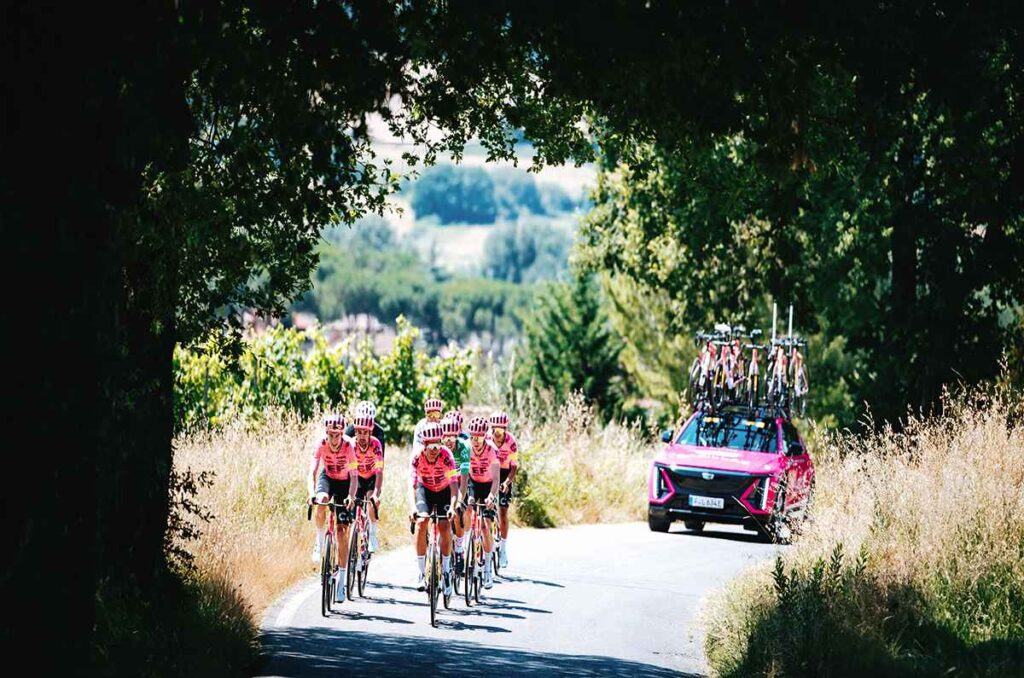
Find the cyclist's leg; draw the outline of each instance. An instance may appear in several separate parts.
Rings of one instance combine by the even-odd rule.
[[[510,527],[508,520],[508,508],[511,502],[512,493],[511,488],[507,492],[503,491],[499,491],[499,503],[500,507],[499,516],[499,529],[503,540],[508,537]],[[500,482],[504,483],[507,479],[510,473],[510,469],[501,469],[500,474]]]
[[[369,503],[365,506],[364,511],[370,543],[371,552],[377,550],[376,507]],[[377,476],[375,475],[367,479],[360,478],[357,493],[357,499],[363,499],[375,489],[376,485]]]
[[[443,517],[449,509],[451,505],[451,491],[447,489],[436,493],[430,493],[431,508],[435,510],[439,516],[443,516],[438,521],[438,525],[441,544],[441,552],[443,556],[450,556],[452,551],[452,528],[449,520]]]
[[[343,570],[347,564],[349,546],[348,541],[348,532],[352,517],[350,512],[342,506],[335,506],[335,511],[337,523],[338,548],[339,564]],[[332,481],[332,491],[333,499],[336,504],[341,504],[348,496],[350,480]]]
[[[429,508],[426,488],[419,484],[415,491],[416,510],[419,515],[416,519],[415,539],[414,539],[419,575],[421,579],[425,576],[427,545],[429,525],[429,520],[421,515],[429,513]]]
[[[319,555],[322,551],[327,528],[327,507],[322,505],[317,505],[314,510],[315,540],[315,546],[313,555],[316,561],[319,561]],[[330,489],[325,472],[322,469],[320,475],[318,476],[314,499],[317,504],[322,504],[328,501],[330,494]]]

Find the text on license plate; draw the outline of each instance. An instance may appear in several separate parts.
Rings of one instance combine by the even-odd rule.
[[[689,495],[689,505],[695,507],[703,507],[720,509],[724,508],[724,498],[718,498],[694,495]]]

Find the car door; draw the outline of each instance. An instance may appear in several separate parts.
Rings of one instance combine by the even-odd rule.
[[[795,427],[791,422],[785,420],[782,424],[782,436],[783,452],[786,456],[787,462],[787,478],[788,488],[786,500],[786,507],[804,507],[808,497],[811,477],[810,466],[810,458],[806,448]],[[790,447],[793,442],[800,444],[801,452],[798,454],[790,454]]]

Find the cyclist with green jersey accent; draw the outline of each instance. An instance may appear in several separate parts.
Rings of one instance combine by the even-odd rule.
[[[461,417],[454,416],[449,412],[441,422],[442,432],[442,444],[452,452],[459,472],[459,479],[456,504],[464,505],[467,492],[470,466],[470,449],[468,444],[461,436]],[[463,537],[464,531],[463,515],[459,512],[453,517],[452,524],[454,535],[455,568],[460,572],[463,565],[462,558],[464,547]]]

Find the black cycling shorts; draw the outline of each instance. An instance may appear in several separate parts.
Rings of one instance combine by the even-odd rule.
[[[376,485],[377,476],[376,474],[368,478],[359,477],[357,492],[357,499],[364,499],[368,493],[375,489]]]
[[[492,481],[482,482],[477,482],[470,478],[469,485],[469,499],[479,501],[482,505],[490,493]],[[482,508],[482,513],[484,517],[491,518],[495,517],[495,509]]]
[[[429,490],[422,485],[418,485],[416,489],[416,505],[418,513],[424,513],[429,514],[435,511],[441,519],[445,519],[452,502],[451,489],[447,486],[443,491],[435,492]]]
[[[352,520],[351,512],[340,504],[348,497],[350,482],[347,478],[343,480],[339,480],[328,477],[325,470],[321,469],[316,488],[317,494],[324,493],[336,503],[335,511],[338,521],[344,524],[349,524]]]
[[[509,506],[514,495],[514,482],[507,492],[506,492],[499,489],[499,505],[502,507],[507,507]],[[500,469],[500,479],[501,483],[504,483],[508,477],[511,469]]]

